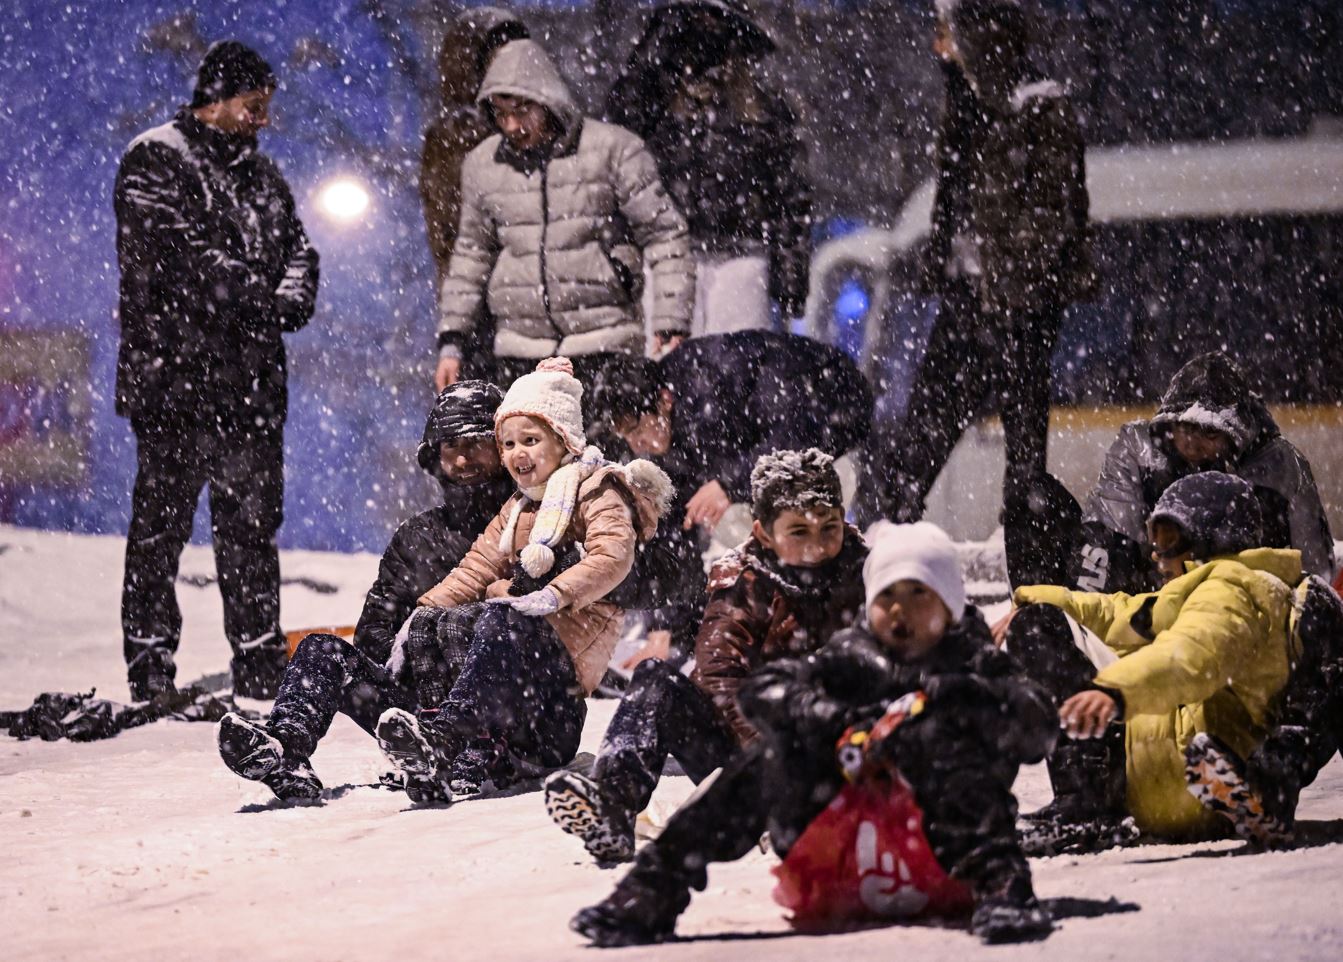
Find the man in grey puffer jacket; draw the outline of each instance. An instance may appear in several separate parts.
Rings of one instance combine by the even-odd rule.
[[[617,354],[642,353],[645,335],[640,303],[645,260],[654,282],[652,329],[664,341],[688,332],[695,283],[686,222],[660,182],[655,161],[637,136],[620,127],[583,117],[555,66],[539,43],[518,39],[497,51],[478,94],[500,131],[469,153],[462,171],[462,220],[440,296],[438,387],[454,382],[460,374],[465,337],[483,297],[497,323],[495,346],[498,384],[505,385],[533,368],[537,360],[560,353],[572,359],[578,380],[588,384],[604,362]]]

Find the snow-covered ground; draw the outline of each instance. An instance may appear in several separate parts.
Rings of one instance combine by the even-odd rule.
[[[551,826],[537,793],[466,803],[453,808],[408,811],[404,796],[369,786],[383,769],[377,749],[353,724],[340,717],[313,761],[329,790],[321,807],[285,808],[271,802],[264,787],[235,778],[216,757],[212,725],[162,722],[93,745],[0,739],[0,953],[4,960],[100,959],[297,960],[594,958],[565,925],[573,911],[604,896],[619,875],[591,865],[577,842]],[[1288,853],[1250,854],[1234,841],[1194,846],[1148,846],[1090,857],[1062,857],[1035,862],[1037,889],[1062,918],[1058,931],[1044,944],[985,949],[963,931],[927,927],[879,929],[822,938],[793,936],[769,897],[771,857],[756,853],[736,864],[713,867],[708,892],[697,895],[678,928],[684,942],[621,951],[616,958],[705,959],[736,955],[762,960],[819,958],[1022,959],[1338,960],[1343,957],[1343,919],[1338,910],[1343,851],[1343,764],[1336,758],[1301,802],[1305,846]],[[0,708],[23,707],[39,691],[97,688],[107,697],[125,699],[117,616],[123,541],[0,527]],[[376,567],[374,557],[294,552],[284,557],[285,589],[285,625],[352,623]],[[179,679],[188,681],[227,669],[218,591],[183,583],[178,588],[186,620]],[[1027,810],[1049,799],[1043,769],[1024,771],[1018,791]],[[593,701],[583,747],[594,749],[614,705]],[[214,568],[208,549],[192,547],[183,560],[184,576],[209,576]],[[685,777],[668,777],[654,807],[672,805],[691,788]]]

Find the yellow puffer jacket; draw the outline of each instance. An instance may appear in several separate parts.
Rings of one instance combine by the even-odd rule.
[[[1127,804],[1141,831],[1165,837],[1195,837],[1221,833],[1222,824],[1185,790],[1184,749],[1197,732],[1210,732],[1245,757],[1262,741],[1268,709],[1287,681],[1291,657],[1289,625],[1293,587],[1303,578],[1298,550],[1257,548],[1195,566],[1157,592],[1134,595],[1085,593],[1052,586],[1021,587],[1014,595],[1016,604],[1045,603],[1059,607],[1101,638],[1121,659],[1098,673],[1094,684],[1123,694],[1126,722]]]

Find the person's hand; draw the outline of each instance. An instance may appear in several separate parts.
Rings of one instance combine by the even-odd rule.
[[[654,345],[654,356],[661,356],[675,349],[686,340],[686,334],[664,333],[655,333],[653,337]]]
[[[509,605],[520,614],[529,617],[543,617],[557,612],[561,606],[559,596],[552,587],[546,587],[523,596],[488,599],[487,603]]]
[[[665,660],[669,657],[672,635],[670,631],[660,630],[649,631],[643,646],[636,652],[624,660],[618,667],[624,671],[631,671],[644,661],[652,659],[658,659]]]
[[[441,392],[448,386],[457,382],[460,377],[462,362],[461,358],[449,356],[439,358],[435,373],[435,386],[436,392]]]
[[[715,480],[702,485],[689,500],[686,507],[686,519],[682,527],[688,529],[695,524],[700,524],[708,531],[713,531],[731,504],[730,499],[720,483]]]
[[[1084,739],[1100,737],[1111,720],[1115,718],[1118,707],[1114,699],[1104,692],[1097,690],[1087,690],[1078,693],[1064,702],[1059,711],[1061,726],[1070,737]]]
[[[1006,614],[991,626],[991,635],[995,646],[1002,648],[1004,644],[1009,627],[1018,610],[1016,607],[1012,607]]]

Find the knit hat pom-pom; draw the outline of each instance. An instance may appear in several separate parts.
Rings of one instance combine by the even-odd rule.
[[[520,560],[524,569],[530,577],[538,578],[551,570],[555,561],[554,553],[548,546],[538,543],[529,543],[520,551]]]
[[[568,357],[558,356],[545,359],[539,362],[535,370],[539,372],[556,372],[565,374],[569,376],[574,376],[574,369],[572,364]]]

